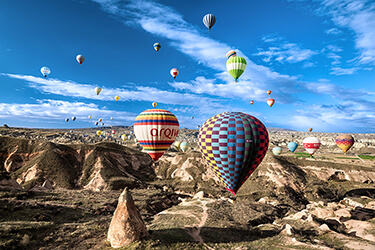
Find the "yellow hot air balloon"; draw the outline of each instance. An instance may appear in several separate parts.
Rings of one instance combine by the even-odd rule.
[[[113,120],[113,117],[109,118],[112,120]]]
[[[101,118],[97,121],[102,122],[102,118]]]
[[[115,96],[115,100],[118,101],[120,97],[119,96]]]
[[[91,119],[92,117],[93,116],[89,115],[88,118]]]
[[[99,137],[102,133],[102,131],[101,130],[97,130],[96,133]]]
[[[153,107],[156,107],[157,105],[156,101],[155,103],[154,101],[152,104]]]

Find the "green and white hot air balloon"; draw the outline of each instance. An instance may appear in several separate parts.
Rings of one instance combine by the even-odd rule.
[[[236,56],[232,56],[227,60],[226,65],[228,71],[232,76],[235,80],[236,83],[237,81],[237,79],[242,75],[245,70],[247,64],[245,59],[242,57]]]

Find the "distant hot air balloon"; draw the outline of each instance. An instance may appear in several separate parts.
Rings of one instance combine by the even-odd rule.
[[[177,118],[170,112],[166,110],[160,109],[151,109],[141,112],[137,117],[134,124],[134,131],[137,138],[144,149],[151,157],[154,161],[158,160],[175,140],[178,134],[179,130],[179,123]]]
[[[104,126],[104,123],[102,121],[101,125]]]
[[[268,90],[267,93],[269,96],[271,94],[271,90]]]
[[[66,118],[65,121],[68,122],[69,120],[69,118]]]
[[[121,98],[119,96],[115,96],[115,100],[117,101]]]
[[[127,137],[126,134],[122,134],[121,137],[122,140],[125,141]]]
[[[250,104],[253,105],[254,103],[253,99],[252,101],[251,99]]]
[[[194,116],[192,116],[191,119],[194,119]]]
[[[200,125],[197,125],[198,130],[200,127]]]
[[[311,132],[312,132],[313,128],[309,128],[308,131]]]
[[[227,60],[226,65],[226,67],[228,71],[235,80],[236,83],[237,81],[237,79],[242,75],[246,68],[247,62],[246,64],[246,60],[242,57],[237,56],[235,57],[231,57]]]
[[[204,123],[199,131],[198,140],[199,147],[204,157],[205,161],[213,170],[223,183],[228,191],[235,195],[238,190],[246,180],[260,164],[267,152],[269,139],[266,127],[256,118],[247,114],[239,112],[226,112],[217,115],[210,118]]]
[[[116,134],[116,130],[113,130],[111,131],[114,136]]]
[[[290,150],[293,154],[296,149],[297,149],[298,145],[296,142],[289,142],[288,145],[289,150]]]
[[[339,148],[346,154],[349,149],[353,146],[354,142],[354,138],[350,135],[339,135],[336,139],[336,143]]]
[[[109,119],[113,120],[115,118],[112,117]]]
[[[154,108],[158,105],[157,104],[156,102],[153,102],[152,105]]]
[[[209,32],[210,30],[216,22],[216,19],[214,15],[210,14],[206,14],[203,18],[203,21],[204,25],[208,28]]]
[[[97,130],[96,133],[99,137],[102,133],[102,131],[101,130]]]
[[[101,118],[97,121],[102,122],[102,118]]]
[[[98,87],[97,88],[96,86],[95,91],[98,96],[102,90],[102,88]]]
[[[131,140],[132,136],[130,135],[128,135],[127,139],[128,137],[128,140]]]
[[[180,151],[180,147],[181,143],[180,141],[176,141],[172,144],[178,149],[176,150]]]
[[[136,137],[134,140],[135,143],[138,143],[138,139]]]
[[[269,99],[268,98],[267,103],[271,108],[275,102],[275,100],[273,99]]]
[[[236,51],[232,50],[228,51],[226,55],[227,59],[229,59],[231,57],[236,57],[237,55]]]
[[[181,150],[184,152],[186,152],[189,148],[189,144],[186,142],[182,142],[180,145]]]
[[[303,145],[306,150],[311,156],[319,149],[321,144],[319,139],[315,137],[308,137],[303,140]]]
[[[272,151],[274,155],[280,155],[282,152],[282,148],[280,147],[274,147]]]
[[[95,122],[95,125],[98,125],[99,123],[100,122]]]
[[[173,77],[175,79],[179,73],[178,69],[174,68],[173,67],[170,71],[170,73]]]
[[[42,67],[40,70],[43,76],[46,77],[51,73],[51,70],[47,67]]]
[[[88,118],[91,119],[93,117],[89,115]]]
[[[81,64],[85,61],[85,57],[82,55],[80,54],[76,56],[76,60],[77,60],[79,64]]]
[[[76,119],[75,115],[74,117],[73,115],[72,120],[75,121]]]
[[[157,53],[161,47],[161,44],[159,43],[154,43],[154,45],[153,46],[156,51]]]

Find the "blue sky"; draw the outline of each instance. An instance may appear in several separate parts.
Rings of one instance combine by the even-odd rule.
[[[158,108],[166,109],[174,113],[180,121],[180,127],[195,128],[213,115],[226,111],[240,111],[256,116],[268,127],[279,127],[303,131],[311,127],[317,132],[375,133],[375,2],[371,0],[295,0],[235,1],[201,1],[195,0],[167,1],[137,0],[131,1],[107,0],[79,1],[16,0],[0,2],[0,124],[22,127],[53,128],[68,128],[91,127],[101,117],[106,125],[132,125],[137,114],[151,107],[153,101],[158,103]],[[226,69],[226,52],[233,49],[247,60],[247,68],[236,84]],[[216,15],[216,24],[209,32],[201,20],[207,12]],[[268,90],[272,91],[271,97],[277,101],[271,109],[266,103]],[[45,79],[39,71],[44,65],[51,69],[51,74]],[[80,66],[74,57],[79,54],[85,55],[86,61]],[[168,71],[173,68],[178,68],[180,72],[175,81]],[[158,53],[152,48],[155,41],[162,44]],[[95,87],[102,87],[102,92],[98,97],[94,91]],[[73,116],[78,117],[75,122],[64,120]],[[121,97],[117,103],[113,98],[117,95]],[[255,100],[251,106],[249,100]]]

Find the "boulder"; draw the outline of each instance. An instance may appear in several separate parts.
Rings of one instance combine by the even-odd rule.
[[[137,208],[134,203],[133,199],[130,193],[126,187],[119,198],[117,207],[114,213],[108,232],[107,240],[110,242],[113,248],[118,248],[126,246],[130,244],[135,241],[137,241],[144,237],[149,236],[144,222]]]

